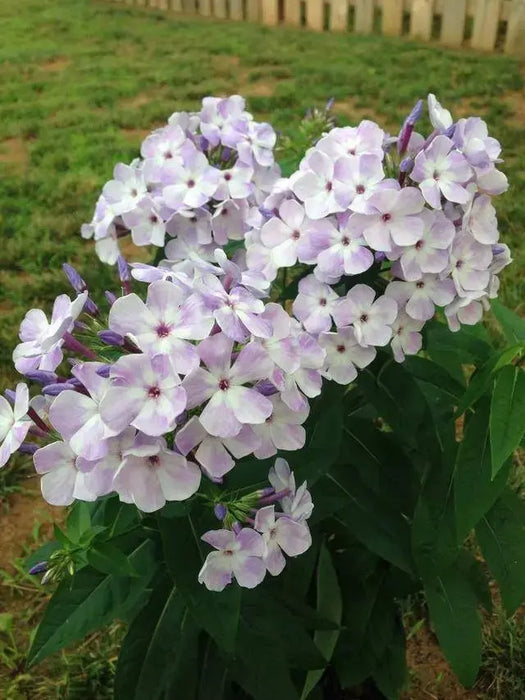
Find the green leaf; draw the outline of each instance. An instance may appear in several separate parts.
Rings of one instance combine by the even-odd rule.
[[[130,579],[104,574],[88,566],[80,570],[71,578],[63,580],[59,585],[48,604],[33,640],[28,656],[28,661],[32,666],[58,650],[84,637],[91,632],[107,624],[116,617],[141,595],[156,571],[155,548],[154,541],[147,539],[139,542],[135,540],[129,551],[129,557],[140,578]]]
[[[78,543],[82,535],[91,529],[91,520],[90,509],[88,503],[83,501],[76,501],[70,511],[66,523],[67,534],[70,540],[75,543]]]
[[[342,599],[336,572],[333,566],[330,553],[323,542],[321,546],[317,572],[317,610],[320,615],[340,626],[342,613]],[[316,631],[314,635],[314,641],[328,663],[331,659],[340,633],[337,629],[332,631]],[[323,675],[323,670],[308,671],[302,694],[301,700],[305,699],[317,684]]]
[[[409,573],[414,570],[410,542],[410,530],[407,520],[389,504],[388,500],[374,493],[363,484],[355,470],[347,465],[336,465],[327,478],[335,484],[347,498],[347,505],[337,513],[337,518],[355,538],[368,547],[371,551]]]
[[[490,385],[492,381],[494,373],[514,360],[514,358],[523,352],[523,345],[516,345],[493,354],[487,362],[478,370],[472,375],[466,391],[459,401],[456,411],[456,417],[460,416],[478,400],[483,395]]]
[[[525,431],[525,372],[518,367],[508,366],[503,368],[496,378],[492,397],[490,413],[490,437],[492,460],[492,476],[495,477],[505,461],[519,445]]]
[[[398,700],[400,692],[406,680],[407,676],[405,634],[401,620],[398,619],[395,624],[393,636],[373,671],[372,676],[378,688],[388,700]]]
[[[112,574],[119,576],[137,576],[136,572],[131,565],[127,556],[114,545],[109,542],[103,542],[89,549],[87,556],[89,564],[95,569],[103,573]]]
[[[205,650],[199,665],[199,683],[197,700],[208,700],[212,698],[215,700],[222,700],[226,688],[228,673],[228,668],[223,657],[220,654],[216,645],[211,638],[207,637]]]
[[[176,660],[185,651],[180,646],[181,625],[185,608],[181,598],[176,592],[170,579],[165,579],[153,590],[149,602],[139,613],[133,621],[122,644],[118,660],[115,679],[115,699],[119,700],[124,698],[132,700],[156,700],[163,696],[168,677],[175,670]]]
[[[494,480],[492,476],[493,471],[489,441],[489,425],[490,403],[488,397],[484,397],[476,404],[474,416],[469,416],[463,438],[458,450],[455,464],[454,483],[455,506],[458,544],[462,542],[469,532],[492,506],[505,486],[510,468],[510,459]]]
[[[492,299],[491,304],[492,310],[496,318],[500,324],[507,339],[510,344],[513,344],[525,341],[525,320],[509,309],[504,306],[498,299]]]
[[[236,583],[219,593],[207,590],[205,586],[198,582],[197,575],[204,563],[205,555],[199,536],[206,530],[195,525],[190,515],[184,518],[168,519],[159,516],[158,520],[167,566],[173,581],[184,600],[190,612],[200,626],[208,632],[221,648],[230,653],[234,651],[240,612],[241,590]]]
[[[404,364],[414,377],[425,382],[432,384],[456,399],[460,397],[464,392],[464,385],[449,373],[446,369],[435,362],[420,356],[410,356],[405,358]]]
[[[525,599],[525,502],[509,489],[494,505],[486,515],[478,524],[475,532],[484,557],[499,586],[503,603],[509,615],[513,613]]]
[[[481,659],[481,622],[477,607],[477,596],[468,576],[455,563],[439,575],[423,582],[432,623],[444,654],[463,685],[470,686],[475,682]]]
[[[438,321],[432,321],[425,325],[424,333],[426,341],[425,346],[431,358],[440,365],[461,384],[464,384],[463,364],[470,364],[479,365],[485,363],[493,353],[493,349],[486,336],[480,334],[481,326],[474,327],[464,326],[456,333],[451,333],[446,325]]]

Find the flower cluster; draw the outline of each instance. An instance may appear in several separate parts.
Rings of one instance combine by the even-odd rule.
[[[432,95],[428,96],[429,112],[434,131],[426,138],[413,130],[423,110],[419,101],[396,138],[389,138],[375,123],[364,120],[356,127],[333,128],[307,152],[296,172],[287,180],[281,180],[263,204],[260,225],[246,233],[247,266],[274,281],[280,269],[302,264],[307,266],[292,308],[295,316],[328,352],[322,374],[344,384],[356,377],[352,365],[363,367],[375,358],[374,346],[386,346],[390,341],[396,361],[421,349],[421,328],[441,306],[452,331],[478,322],[489,299],[498,295],[498,274],[511,260],[508,247],[500,243],[492,197],[507,190],[507,179],[497,168],[501,146],[488,135],[486,124],[479,118],[461,119],[455,123]],[[360,276],[376,272],[372,286],[362,283]]]
[[[210,97],[204,98],[201,110],[195,113],[177,112],[170,117],[167,125],[151,133],[142,143],[141,156],[128,165],[119,162],[114,171],[114,179],[107,182],[97,203],[92,221],[82,227],[82,237],[95,239],[97,253],[104,262],[115,264],[119,254],[118,239],[129,234],[136,246],[152,245],[164,248],[166,236],[175,238],[165,248],[170,260],[179,262],[186,271],[192,260],[213,260],[214,249],[232,240],[242,240],[249,227],[247,222],[251,209],[257,208],[270,191],[280,172],[272,154],[277,135],[269,124],[256,122],[245,109],[244,99],[235,95],[225,99]]]
[[[271,488],[247,496],[234,506],[241,509],[241,518],[253,527],[241,527],[238,521],[234,522],[232,528],[208,531],[201,538],[217,550],[208,554],[198,577],[200,582],[205,584],[209,590],[221,591],[234,579],[243,587],[252,588],[261,583],[268,571],[273,576],[280,575],[286,564],[285,554],[289,556],[297,556],[305,552],[311,545],[311,535],[306,521],[312,513],[313,503],[305,483],[296,488],[294,475],[284,459],[278,458],[269,473]],[[222,504],[217,504],[215,511],[220,520],[227,519],[229,510]],[[243,506],[254,512],[254,519],[243,515]],[[281,511],[276,511],[276,504],[280,506]],[[251,503],[257,507],[251,508]]]
[[[112,493],[146,513],[157,511],[170,501],[185,501],[199,495],[223,522],[223,528],[202,536],[216,551],[209,554],[198,578],[211,590],[221,590],[234,579],[248,588],[283,570],[285,557],[304,553],[311,541],[306,521],[313,507],[305,483],[297,489],[287,464],[279,456],[269,476],[271,490],[228,498],[228,473],[247,455],[262,459],[305,446],[309,400],[321,394],[323,378],[347,385],[375,358],[376,348],[389,346],[397,362],[422,348],[421,328],[441,306],[451,330],[477,322],[488,299],[498,294],[498,273],[511,261],[508,247],[498,243],[497,223],[491,198],[506,189],[506,178],[497,168],[500,148],[479,118],[460,119],[456,124],[431,94],[428,108],[434,129],[427,139],[413,130],[423,108],[418,102],[396,138],[389,137],[375,124],[366,120],[356,127],[333,128],[316,140],[290,178],[281,178],[273,159],[274,133],[270,126],[254,122],[240,97],[204,99],[200,113],[177,113],[142,143],[142,159],[116,168],[115,179],[105,185],[92,224],[83,227],[83,236],[94,236],[100,258],[117,264],[122,294],[106,293],[109,310],[98,308],[79,274],[67,264],[63,267],[77,297],[58,296],[49,321],[42,310],[30,309],[20,326],[20,343],[12,353],[16,369],[42,388],[31,400],[25,383],[0,398],[0,468],[16,449],[32,455],[45,500],[56,505],[69,505],[75,500],[93,501]],[[166,258],[155,265],[129,264],[119,255],[117,238],[130,232],[135,244],[163,246]],[[202,475],[216,484],[220,498],[201,488]],[[298,293],[287,304],[285,269],[293,268],[288,285]],[[232,256],[229,241],[241,242]]]

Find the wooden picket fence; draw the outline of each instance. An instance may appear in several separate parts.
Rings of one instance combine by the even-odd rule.
[[[400,36],[405,34],[413,38],[427,41],[433,39],[446,46],[456,46],[467,45],[475,49],[490,51],[502,49],[507,53],[525,57],[525,0],[120,0],[128,4],[134,4],[188,14],[195,14],[222,19],[261,22],[267,25],[285,24],[305,27],[316,31],[351,31],[362,34],[368,34],[379,31],[386,35]]]

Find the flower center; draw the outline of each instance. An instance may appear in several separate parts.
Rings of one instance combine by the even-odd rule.
[[[360,317],[359,321],[360,320],[363,324],[364,323],[368,322],[369,318],[367,314],[365,313],[363,313]]]
[[[365,191],[365,187],[361,184],[360,184],[356,186],[356,193],[359,194],[363,194]]]
[[[346,236],[344,236],[341,242],[343,246],[347,246],[350,245],[350,239]]]
[[[226,549],[222,551],[225,556],[232,556],[233,554],[233,550],[229,549]]]
[[[136,197],[138,195],[138,191],[134,188],[132,188],[130,192],[130,193],[132,197]]]
[[[153,386],[148,389],[148,395],[149,397],[154,399],[158,399],[161,394],[161,390],[157,386]]]
[[[156,455],[154,455],[147,458],[147,460],[151,467],[155,467],[159,465],[160,461],[159,457]]]
[[[352,155],[356,155],[356,151],[355,148],[351,148],[353,149],[349,149],[348,153]]]
[[[440,175],[438,171],[434,171],[433,175],[433,179],[436,181],[439,181],[440,177]]]
[[[301,235],[299,230],[294,230],[292,234],[292,239],[297,240],[299,239]]]
[[[391,218],[392,218],[390,213],[384,213],[381,218],[383,222],[387,222],[391,220]]]
[[[425,284],[423,281],[419,281],[416,283],[416,287],[419,289],[420,289],[424,288]]]
[[[230,383],[228,379],[224,378],[222,378],[219,382],[219,388],[221,391],[225,391],[230,388]]]
[[[344,353],[346,349],[345,347],[346,346],[341,344],[336,347],[337,352],[340,353]]]
[[[189,179],[187,182],[187,186],[188,188],[192,188],[195,187],[195,181],[193,179]]]
[[[463,262],[462,260],[458,260],[455,265],[457,269],[459,269],[463,266]]]
[[[156,331],[159,338],[163,338],[168,336],[170,334],[170,330],[169,326],[164,323],[162,323],[157,327]]]
[[[150,222],[154,224],[156,224],[158,221],[158,217],[154,214],[150,216]]]
[[[233,178],[232,177],[231,173],[227,172],[224,175],[224,176],[225,181],[229,181]]]
[[[327,192],[331,192],[333,187],[333,186],[332,182],[328,181],[325,185],[325,189]]]
[[[168,150],[164,154],[164,158],[167,159],[172,159],[173,157],[173,156],[172,152]]]
[[[415,246],[416,250],[420,250],[423,246],[424,245],[424,241],[422,240],[420,240],[416,242]]]
[[[325,307],[327,305],[327,301],[326,298],[321,298],[319,301],[319,305],[323,307]]]

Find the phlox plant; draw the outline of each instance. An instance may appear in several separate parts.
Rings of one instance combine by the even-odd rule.
[[[480,607],[490,608],[489,576],[496,580],[509,615],[525,599],[525,506],[509,485],[513,454],[524,429],[523,322],[497,301],[500,272],[512,261],[508,247],[500,241],[493,199],[507,189],[498,143],[480,118],[455,119],[429,94],[427,112],[432,128],[416,131],[425,110],[420,100],[395,136],[367,119],[356,126],[335,126],[329,110],[313,110],[288,138],[252,118],[240,96],[204,99],[198,113],[177,112],[143,141],[138,159],[118,166],[100,194],[92,220],[80,230],[104,263],[115,265],[115,290],[92,290],[69,263],[63,267],[74,294],[57,297],[50,315],[32,308],[23,319],[13,364],[26,380],[0,398],[0,467],[15,450],[31,455],[46,502],[70,508],[65,529],[55,528],[56,539],[30,557],[27,566],[54,590],[32,643],[28,661],[35,663],[118,617],[128,623],[115,674],[116,698],[249,699],[335,698],[340,690],[368,681],[387,698],[397,698],[406,681],[405,636],[400,611],[404,598],[422,593],[443,652],[464,685],[475,683],[481,652]],[[152,250],[152,264],[126,261],[119,248],[123,238]],[[482,313],[491,307],[503,329],[493,342],[481,324]]]

